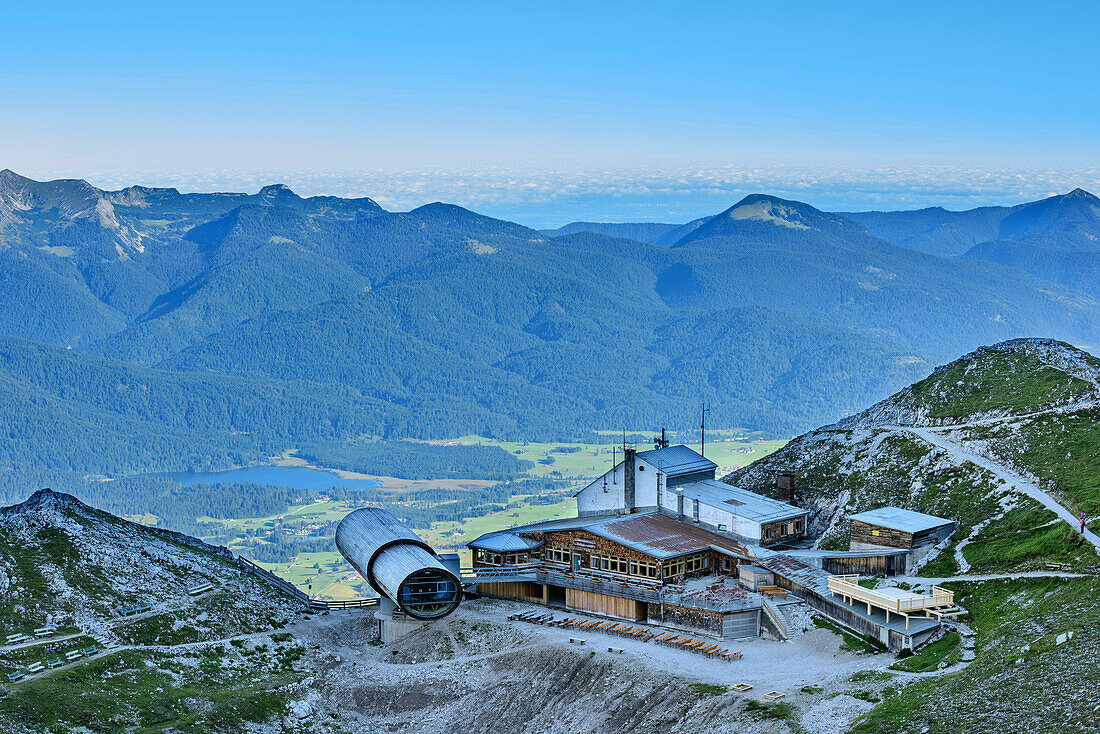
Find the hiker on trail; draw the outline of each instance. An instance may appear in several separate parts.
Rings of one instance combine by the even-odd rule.
[[[1080,518],[1080,530],[1082,534],[1084,534],[1086,521],[1086,516],[1085,512],[1082,512]]]

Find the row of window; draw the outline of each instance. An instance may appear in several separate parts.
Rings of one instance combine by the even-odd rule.
[[[562,548],[550,547],[545,550],[544,556],[545,560],[563,563],[570,563],[571,555],[571,551]]]
[[[790,523],[784,523],[780,528],[780,537],[800,533],[804,530],[804,521],[800,519]],[[766,540],[773,538],[773,528],[765,528],[764,536]]]
[[[593,569],[644,578],[655,579],[660,578],[660,567],[657,562],[629,559],[608,554],[591,553],[588,566]],[[701,571],[709,571],[711,566],[709,553],[702,552],[665,562],[663,566],[665,578]],[[532,554],[524,552],[502,554],[476,549],[474,559],[481,563],[491,565],[510,565],[530,562]],[[547,547],[542,555],[546,560],[571,565],[573,554],[569,548]],[[727,571],[736,570],[736,563],[727,558],[722,558],[720,562],[720,570]]]
[[[628,573],[628,567],[629,563],[628,559],[607,555],[591,553],[589,564],[591,568],[601,570],[624,574]]]
[[[475,549],[474,554],[474,558],[477,562],[489,565],[511,565],[524,564],[530,562],[530,552],[517,552],[501,554],[480,549]]]
[[[657,563],[624,558],[605,554],[591,554],[589,564],[591,568],[643,578],[655,579],[659,578],[659,568]]]
[[[664,562],[664,572],[665,578],[682,575],[698,571],[709,570],[710,566],[710,561],[708,553],[703,552]]]

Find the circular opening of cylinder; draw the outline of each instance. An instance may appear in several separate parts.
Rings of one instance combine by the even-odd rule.
[[[399,588],[397,601],[402,609],[411,616],[421,619],[432,619],[445,616],[455,609],[461,600],[461,588],[454,576],[444,570],[428,568],[416,572],[407,577]]]

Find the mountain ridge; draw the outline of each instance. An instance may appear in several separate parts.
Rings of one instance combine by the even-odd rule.
[[[386,212],[369,198],[303,197],[275,183],[254,194],[197,194],[135,186],[106,194],[115,225],[105,226],[97,215],[72,219],[44,206],[22,209],[0,229],[0,333],[108,359],[106,372],[122,371],[118,360],[151,369],[149,379],[177,390],[180,375],[212,375],[236,386],[254,380],[258,397],[276,385],[305,384],[324,402],[351,394],[389,410],[389,420],[367,410],[373,435],[441,438],[478,433],[497,437],[550,438],[613,425],[693,425],[696,401],[711,400],[719,424],[789,434],[838,418],[913,381],[935,361],[1007,337],[1044,334],[1084,346],[1100,344],[1100,301],[1005,267],[978,261],[937,258],[877,239],[861,226],[803,203],[756,194],[703,221],[671,247],[583,231],[554,237],[451,204],[433,203],[405,212]],[[41,185],[84,196],[85,185],[69,180]],[[61,401],[66,410],[85,413],[74,401]],[[10,399],[29,386],[16,380]],[[60,368],[71,361],[49,352]]]

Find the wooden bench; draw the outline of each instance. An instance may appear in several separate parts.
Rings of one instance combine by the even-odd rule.
[[[736,650],[738,651],[727,652],[722,655],[723,659],[729,660],[740,659],[742,656],[742,650]]]

